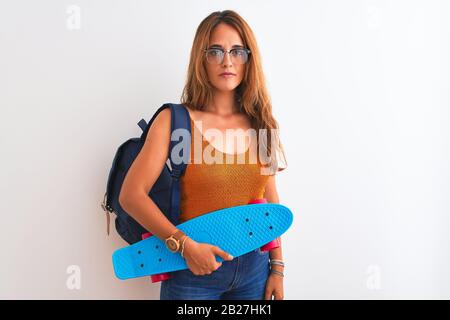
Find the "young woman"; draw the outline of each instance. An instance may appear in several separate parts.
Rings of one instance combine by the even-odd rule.
[[[282,146],[278,139],[277,124],[272,115],[270,100],[265,86],[259,52],[253,32],[245,21],[234,11],[213,12],[201,22],[196,33],[192,48],[187,79],[181,101],[190,113],[192,138],[191,155],[185,172],[180,181],[181,185],[180,223],[206,213],[228,207],[246,204],[252,199],[263,198],[272,203],[279,203],[275,180],[275,173],[287,167]],[[281,247],[264,252],[259,249],[234,258],[220,248],[206,243],[198,243],[177,229],[164,215],[147,195],[167,161],[170,137],[170,109],[165,109],[155,119],[149,131],[145,144],[129,170],[123,184],[120,196],[121,206],[147,229],[162,240],[169,239],[180,246],[179,250],[190,269],[171,272],[171,278],[161,283],[161,299],[283,299],[283,264]],[[196,137],[200,139],[204,157],[211,156],[215,161],[194,158]],[[267,139],[253,138],[247,133],[252,130],[266,129]],[[269,161],[261,161],[256,151],[260,145],[264,145]],[[238,139],[237,143],[227,140],[225,132],[230,129],[241,129],[232,137]],[[216,261],[216,255],[225,259],[220,263]],[[225,138],[219,140],[217,132],[222,133]]]

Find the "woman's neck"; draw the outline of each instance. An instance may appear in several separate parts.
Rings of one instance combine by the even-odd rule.
[[[206,106],[205,111],[213,113],[220,116],[229,116],[240,112],[239,107],[235,99],[234,91],[229,91],[227,92],[215,92],[212,103]]]

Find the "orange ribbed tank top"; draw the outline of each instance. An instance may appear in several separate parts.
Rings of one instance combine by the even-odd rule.
[[[237,161],[239,154],[232,154],[223,153],[211,145],[209,141],[205,139],[199,128],[195,126],[194,122],[191,117],[191,131],[192,135],[190,153],[190,158],[184,174],[180,180],[181,191],[180,214],[180,223],[209,212],[233,206],[248,204],[249,201],[254,198],[263,198],[265,190],[266,183],[269,176],[261,174],[261,164],[258,158],[256,163],[250,163],[249,156],[251,147],[246,149],[245,156],[245,163],[238,163]],[[202,154],[209,144],[213,155],[216,153],[223,157],[223,163],[206,164],[202,157],[202,163],[194,163],[194,141],[197,134],[201,137],[202,145]],[[226,157],[232,157],[233,163],[226,163]]]

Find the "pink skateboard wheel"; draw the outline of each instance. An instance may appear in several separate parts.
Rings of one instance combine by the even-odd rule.
[[[142,234],[142,240],[143,240],[153,235],[152,234],[152,233],[149,232],[147,233]]]
[[[272,249],[280,247],[280,243],[279,238],[276,239],[268,243],[259,249],[263,252],[269,251]],[[256,198],[249,201],[249,204],[256,204],[263,203],[267,203],[267,200],[264,198]]]
[[[163,274],[152,275],[151,278],[152,283],[154,283],[167,280],[170,279],[170,274],[168,273],[161,273]]]
[[[152,275],[150,276],[152,283],[154,283],[167,280],[170,279],[170,274],[168,273],[164,273],[160,274]],[[142,234],[142,240],[143,240],[153,235],[149,231],[148,233]]]
[[[254,204],[263,203],[267,203],[267,200],[264,198],[254,198],[256,199],[251,199],[248,204]]]
[[[270,251],[272,249],[274,249],[280,247],[280,243],[279,238],[276,238],[276,239],[268,243],[259,249],[263,252]]]

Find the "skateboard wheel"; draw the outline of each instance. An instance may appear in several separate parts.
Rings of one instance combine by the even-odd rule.
[[[264,198],[254,198],[256,199],[251,199],[248,204],[254,204],[263,203],[267,203],[267,200]]]
[[[276,239],[268,243],[259,249],[263,252],[266,252],[276,248],[280,247],[280,243],[279,238]]]
[[[152,234],[152,233],[149,232],[147,233],[142,234],[142,240],[143,240],[153,235]]]
[[[151,282],[154,283],[167,280],[168,279],[170,279],[170,274],[168,273],[164,273],[160,274],[153,275],[149,278],[151,278]],[[152,233],[149,232],[147,233],[142,234],[142,240],[143,240],[152,236]]]
[[[152,275],[151,278],[152,283],[163,281],[170,279],[170,274],[168,273],[161,273],[163,274]]]

